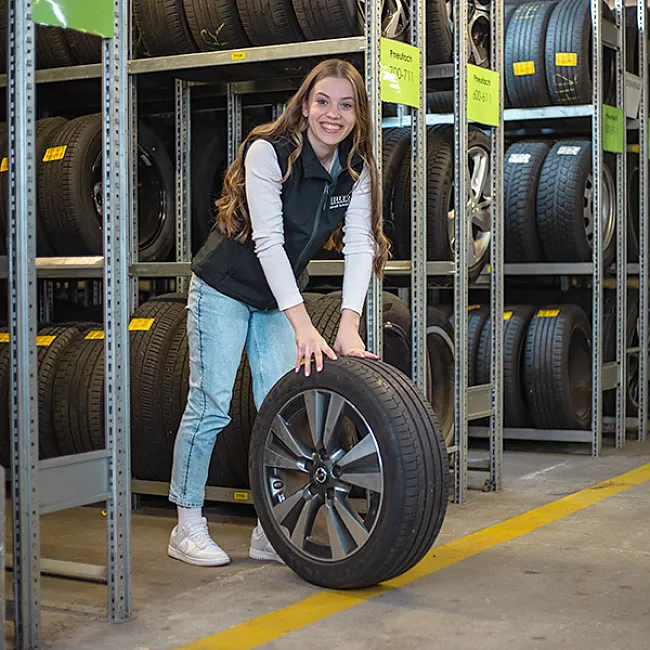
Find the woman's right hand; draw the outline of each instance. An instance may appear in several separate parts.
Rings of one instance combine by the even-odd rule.
[[[304,362],[305,368],[305,376],[309,376],[311,372],[311,362],[313,357],[316,363],[316,369],[319,373],[323,368],[323,353],[333,360],[337,358],[335,353],[313,325],[305,307],[304,302],[293,307],[286,309],[285,313],[295,331],[297,349],[296,372],[299,372],[301,364]]]

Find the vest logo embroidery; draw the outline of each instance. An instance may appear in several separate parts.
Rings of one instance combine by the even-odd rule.
[[[351,193],[345,195],[334,195],[330,197],[330,210],[341,208],[346,208],[350,205],[351,199]]]

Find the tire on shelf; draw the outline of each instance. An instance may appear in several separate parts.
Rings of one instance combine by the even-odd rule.
[[[249,47],[251,43],[245,31],[238,12],[236,0],[183,0],[184,8],[190,30],[196,44],[201,51],[209,51],[230,50]]]
[[[545,58],[547,84],[552,104],[557,105],[592,103],[592,76],[591,63],[592,41],[591,4],[589,0],[559,0],[553,11],[548,24],[546,35]],[[611,103],[615,89],[614,79],[615,69],[613,52],[608,48],[604,48],[603,57],[603,98],[605,103]],[[613,21],[612,10],[603,1],[602,17]]]
[[[198,126],[192,129],[192,245],[193,255],[197,252],[203,244],[215,220],[216,210],[215,201],[219,198],[227,163],[226,154],[226,141],[224,132],[211,126]]]
[[[626,68],[628,72],[638,75],[639,66],[638,61],[638,35],[639,37],[637,18],[637,14],[638,6],[624,6],[625,18],[625,30]]]
[[[480,385],[479,374],[479,362],[481,372],[485,375],[484,367],[487,367],[487,375],[489,378],[490,358],[480,359],[481,345],[481,338],[484,331],[490,332],[490,308],[487,306],[478,306],[470,309],[468,316],[468,386]],[[489,334],[487,334],[487,340],[489,340]]]
[[[537,233],[536,210],[536,199],[539,177],[546,157],[551,148],[551,143],[545,142],[522,141],[513,144],[507,149],[505,157],[504,176],[505,253],[506,262],[532,262],[543,261],[544,256]]]
[[[37,46],[36,67],[40,68],[64,67],[76,65],[77,62],[70,48],[65,35],[65,30],[61,27],[40,25],[36,25],[36,40]]]
[[[627,153],[627,230],[628,262],[639,262],[639,230],[640,226],[639,191],[640,176],[639,167],[639,156],[635,153]]]
[[[371,586],[403,574],[422,559],[438,536],[446,511],[448,496],[448,458],[435,414],[414,384],[400,371],[382,362],[343,357],[335,362],[325,361],[323,371],[305,378],[303,373],[290,372],[274,386],[261,408],[252,435],[250,461],[251,486],[261,523],[273,546],[286,564],[306,581],[326,588],[353,589]],[[349,495],[367,499],[367,513],[361,516]],[[322,450],[323,462],[311,454],[315,446]],[[314,439],[324,441],[315,445]]]
[[[563,140],[555,143],[546,157],[540,174],[536,200],[537,231],[545,259],[549,262],[587,262],[592,260],[593,228],[593,184],[591,142],[587,140]],[[616,196],[613,154],[605,154],[600,198],[603,203],[604,223],[601,228],[604,245],[603,259],[605,268],[613,262],[616,251]]]
[[[133,17],[140,34],[141,41],[147,53],[151,56],[160,56],[193,53],[198,50],[189,28],[183,6],[183,0],[133,0]]]
[[[364,27],[361,14],[358,8],[356,0],[292,0],[294,12],[301,30],[307,40],[322,40],[322,34],[327,34],[329,38],[344,38],[362,35]]]
[[[384,129],[382,133],[382,179],[384,232],[391,242],[393,257],[399,260],[410,259],[410,240],[403,241],[402,232],[396,230],[394,210],[394,202],[396,190],[396,178],[406,156],[410,150],[411,136],[411,127],[401,127],[399,128]]]
[[[168,351],[175,332],[185,318],[185,304],[175,300],[168,301],[160,300],[146,302],[138,307],[133,314],[133,320],[140,320],[139,329],[133,329],[130,334],[131,406],[131,432],[133,455],[132,460],[133,476],[139,479],[161,481],[168,480],[170,475],[164,473],[169,464],[169,449],[165,427],[163,404],[163,385]]]
[[[69,344],[58,363],[53,381],[52,404],[52,424],[59,453],[64,456],[92,451],[97,441],[104,441],[104,423],[102,417],[94,417],[92,423],[100,429],[92,432],[89,411],[97,408],[96,399],[103,401],[103,391],[89,403],[94,369],[98,363],[103,363],[104,352],[103,329],[101,324],[87,324]]]
[[[426,27],[427,49],[427,65],[432,65],[448,63],[453,61],[454,42],[453,37],[447,4],[444,0],[433,0],[426,3]]]
[[[101,255],[103,248],[103,179],[101,114],[92,114],[69,120],[49,141],[51,155],[48,160],[39,160],[38,191],[40,214],[48,241],[54,249],[53,253],[60,256]],[[148,127],[140,122],[139,129],[138,211],[139,217],[139,260],[144,261],[159,261],[167,258],[174,244],[174,174],[172,165],[161,141]]]
[[[429,395],[429,400],[438,419],[443,437],[447,445],[453,445],[454,439],[455,379],[455,342],[453,329],[446,314],[434,307],[429,307],[427,311],[427,346],[431,376]]]
[[[455,222],[451,215],[454,210],[454,132],[452,124],[427,128],[427,261],[450,261],[454,260]],[[491,146],[489,138],[476,127],[470,126],[468,140],[468,166],[471,179],[469,192],[472,184],[481,188],[478,196],[474,196],[476,207],[468,210],[469,227],[473,245],[469,246],[469,281],[475,281],[488,260],[490,251],[492,212],[492,198],[489,194],[491,182],[490,155]],[[410,156],[405,156],[396,185],[395,204],[396,231],[400,233],[404,241],[410,241],[411,225],[411,173]],[[452,278],[443,276],[437,280],[441,284],[449,284]]]
[[[6,469],[10,469],[12,465],[11,460],[10,428],[11,406],[11,380],[9,332],[8,327],[0,327],[0,464]]]
[[[237,8],[245,31],[252,45],[259,46],[300,42],[306,40],[300,28],[291,0],[236,0]]]
[[[84,65],[99,63],[102,61],[103,40],[100,36],[76,30],[66,29],[64,35],[69,48],[77,64]]]
[[[591,368],[591,330],[590,323],[582,309],[576,305],[550,305],[537,310],[529,325],[525,343],[524,362],[524,389],[533,424],[536,428],[582,430],[589,428],[591,421],[591,395],[592,391]]]
[[[556,3],[543,0],[539,0],[519,5],[510,17],[505,35],[505,83],[510,104],[514,107],[524,107],[547,106],[552,104],[547,86],[545,64],[545,40],[547,25]]]

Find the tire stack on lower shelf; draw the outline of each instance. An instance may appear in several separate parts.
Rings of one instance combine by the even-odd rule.
[[[189,354],[186,326],[186,295],[166,294],[151,299],[135,310],[129,327],[130,337],[132,476],[137,479],[166,482],[170,479],[174,443],[186,402],[189,383]],[[42,459],[85,452],[104,448],[104,333],[99,323],[63,323],[43,326],[38,331],[40,452]],[[218,436],[209,471],[208,484],[226,487],[244,487],[248,485],[248,447],[256,413],[253,398],[250,370],[244,353],[236,378],[230,414],[231,422]],[[384,302],[385,361],[409,375],[411,360],[411,317],[407,306],[392,294],[386,292]],[[449,358],[447,344],[433,331],[429,336],[431,359],[445,359],[446,371],[437,366],[429,374],[429,402],[442,408],[441,424],[448,443],[453,435],[453,418],[443,406],[449,395],[453,396],[453,357]],[[341,293],[306,294],[306,305],[314,324],[330,344],[334,343],[340,320]],[[0,331],[0,395],[7,396],[0,401],[0,463],[9,467],[9,334]],[[365,338],[365,324],[362,320],[361,334]]]

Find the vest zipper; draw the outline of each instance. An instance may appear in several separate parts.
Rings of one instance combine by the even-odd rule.
[[[320,222],[321,216],[324,211],[325,210],[330,189],[330,184],[326,183],[315,218],[312,232],[307,244],[303,249],[296,263],[296,267],[300,266],[306,253],[307,253],[313,242],[316,236]]]

